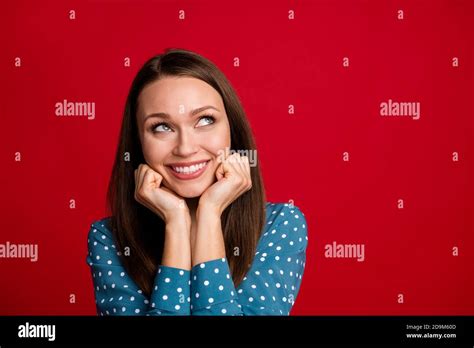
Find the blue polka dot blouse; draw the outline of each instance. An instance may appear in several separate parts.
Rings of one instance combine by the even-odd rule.
[[[149,298],[140,290],[121,264],[120,253],[114,244],[112,233],[109,229],[107,217],[92,224],[88,237],[88,254],[86,260],[91,270],[98,315],[144,315],[148,316],[163,315],[289,315],[299,290],[305,266],[307,239],[307,229],[305,217],[297,207],[287,204],[266,203],[266,224],[257,246],[257,250],[251,267],[237,288],[234,285],[226,258],[212,260],[195,265],[191,270],[187,270],[159,265],[154,283],[154,289]]]

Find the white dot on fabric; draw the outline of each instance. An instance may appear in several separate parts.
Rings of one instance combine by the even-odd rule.
[[[210,303],[213,303],[214,301],[214,299],[212,297],[208,299],[209,304]]]
[[[167,300],[168,298],[168,296],[167,295],[163,295],[162,299],[163,297],[163,300]]]
[[[226,314],[227,312],[227,310],[225,308],[221,310],[222,315],[223,314]]]
[[[168,283],[170,282],[170,278],[165,278],[165,282]]]
[[[179,304],[178,306],[177,304],[175,307],[176,310],[179,310],[180,308]]]
[[[133,297],[132,295],[130,298],[130,301],[134,301],[135,299],[134,295]]]
[[[208,286],[209,285],[209,281],[207,280],[205,280],[204,283],[205,286]]]
[[[181,276],[184,275],[184,271],[182,270],[180,270],[179,273]]]
[[[109,260],[108,259],[107,264],[111,265],[109,264],[112,264],[112,262],[113,261]]]
[[[217,273],[215,274],[219,273],[219,269],[217,268],[215,268],[214,271],[214,273]]]
[[[249,302],[253,302],[254,298],[253,300],[253,297],[249,297],[248,301],[249,299]]]
[[[140,311],[141,310],[137,308],[136,310],[135,308],[135,313],[139,313]]]
[[[195,296],[197,298],[199,298],[200,294],[198,293],[196,293]]]
[[[221,284],[218,288],[221,292],[224,288]]]
[[[205,264],[203,262],[201,265],[200,263],[200,268],[205,268]]]
[[[178,287],[180,288],[177,288],[177,292],[180,293],[182,292],[182,288]]]

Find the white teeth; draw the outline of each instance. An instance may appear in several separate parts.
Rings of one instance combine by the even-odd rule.
[[[177,173],[191,174],[199,170],[205,166],[207,162],[202,162],[202,163],[194,165],[187,167],[172,167],[174,171],[179,172]]]

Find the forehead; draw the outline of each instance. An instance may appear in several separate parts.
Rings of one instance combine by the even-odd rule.
[[[184,112],[187,113],[192,110],[200,107],[204,105],[211,105],[216,107],[220,110],[223,110],[223,102],[219,93],[211,86],[202,80],[190,77],[164,77],[147,85],[140,94],[138,100],[138,113],[143,117],[148,114],[152,113],[163,112],[173,115],[177,114],[184,106]]]

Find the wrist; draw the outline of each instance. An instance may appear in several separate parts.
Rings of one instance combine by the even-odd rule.
[[[165,233],[165,237],[186,237],[189,239],[191,228],[191,219],[189,215],[187,216],[175,216],[166,222]]]
[[[201,218],[210,219],[220,219],[222,214],[222,212],[220,208],[214,205],[202,203],[199,203],[198,207],[196,211],[196,217],[197,219]]]

